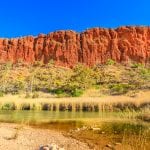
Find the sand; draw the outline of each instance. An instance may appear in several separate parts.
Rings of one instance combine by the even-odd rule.
[[[66,150],[89,150],[89,148],[86,144],[69,137],[65,137],[62,133],[61,131],[57,131],[50,129],[45,129],[35,128],[23,125],[7,123],[0,123],[0,150],[39,150],[39,148],[41,145],[45,145],[54,143],[58,145],[59,147],[63,147]]]

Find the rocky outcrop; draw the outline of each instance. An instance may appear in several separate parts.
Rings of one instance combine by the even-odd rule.
[[[82,63],[91,66],[95,64],[101,63],[105,63],[108,59],[112,59],[118,62],[124,62],[126,63],[130,61],[134,61],[142,63],[150,63],[150,27],[130,27],[126,26],[124,27],[120,27],[116,29],[93,28],[81,33],[77,33],[73,31],[60,31],[47,34],[48,35],[41,34],[36,37],[30,36],[25,37],[21,38],[5,39],[0,38],[0,62],[4,62],[11,61],[15,63],[20,60],[27,62],[32,63],[36,61],[42,61],[47,64],[50,60],[54,60],[55,64],[60,66],[71,67],[78,63]]]

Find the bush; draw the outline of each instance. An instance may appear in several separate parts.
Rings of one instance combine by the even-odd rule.
[[[73,89],[75,90],[71,91],[71,96],[74,97],[79,97],[83,94],[83,90],[79,89]]]
[[[54,93],[58,95],[63,94],[65,93],[63,89],[56,89],[52,91],[54,92]]]
[[[57,95],[57,97],[68,97],[69,96],[74,97],[78,97],[82,95],[83,94],[83,90],[82,89],[78,89],[73,87],[68,87],[66,90],[65,87],[62,87],[62,89],[57,89],[50,91],[53,93]]]
[[[0,92],[0,97],[3,97],[4,95],[4,94],[1,90]]]
[[[64,90],[59,88],[60,89],[58,89],[51,90],[51,93],[58,95],[56,96],[60,98],[63,97],[67,97],[68,95]]]
[[[108,59],[106,63],[106,65],[114,65],[115,63],[115,61],[111,59]]]
[[[127,93],[129,90],[130,88],[131,90],[131,86],[127,84],[113,84],[109,86],[110,92],[112,95],[118,95]]]
[[[108,91],[110,88],[111,94],[122,94],[126,93],[130,89],[150,89],[150,69],[143,66],[143,65],[136,63],[131,66],[127,66],[120,65],[116,63],[110,59],[105,64],[101,64],[96,66],[92,68],[82,65],[84,64],[79,64],[72,69],[65,68],[61,67],[57,67],[54,65],[52,59],[49,64],[45,65],[45,64],[40,65],[38,61],[33,65],[24,66],[22,69],[23,66],[13,65],[13,67],[6,67],[6,65],[0,65],[0,98],[5,94],[9,93],[13,94],[17,94],[21,92],[27,92],[25,98],[38,98],[39,96],[35,91],[50,92],[54,94],[58,97],[73,96],[81,96],[84,90],[90,89],[95,87],[97,90],[99,86],[108,87],[109,83],[110,84]],[[133,88],[130,86],[133,85]],[[29,94],[33,93],[33,95]],[[55,90],[48,90],[53,89]]]
[[[49,91],[51,92],[50,93],[58,95],[64,94],[65,93],[63,89],[54,89]]]
[[[15,110],[16,108],[15,109],[15,104],[13,103],[6,103],[2,106],[2,110]]]
[[[142,67],[144,66],[140,63],[133,63],[131,66],[131,68],[137,68]]]
[[[55,64],[53,59],[50,59],[49,64],[48,62],[48,66],[51,66],[49,67],[54,66],[54,64]]]

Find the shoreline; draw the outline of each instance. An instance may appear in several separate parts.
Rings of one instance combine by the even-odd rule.
[[[54,143],[60,147],[64,148],[66,150],[78,150],[76,149],[85,150],[89,150],[89,148],[87,144],[79,141],[73,138],[64,136],[62,132],[63,131],[58,131],[50,129],[46,129],[34,128],[29,126],[16,124],[12,123],[1,123],[0,121],[0,149],[4,149],[9,150],[9,149],[14,150],[35,150],[39,150],[40,146]]]
[[[120,122],[116,121],[112,122],[90,122],[92,121],[81,124],[62,122],[53,122],[47,126],[43,124],[44,125],[37,125],[13,123],[6,123],[0,122],[0,149],[13,150],[44,150],[39,148],[43,146],[50,145],[54,145],[59,147],[59,150],[90,150],[111,149],[113,148],[117,150],[124,149],[133,149],[137,150],[138,147],[147,149],[149,145],[150,141],[148,140],[150,135],[149,128],[148,130],[149,123],[137,124],[134,122]],[[135,143],[138,145],[134,148]],[[140,138],[142,140],[136,140]]]

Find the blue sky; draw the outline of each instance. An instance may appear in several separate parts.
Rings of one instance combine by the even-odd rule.
[[[150,0],[2,0],[0,3],[0,37],[15,37],[29,35],[36,35],[39,33],[48,33],[53,31],[60,30],[69,29],[77,31],[82,31],[88,28],[97,27],[116,27],[124,25],[141,25],[150,26]]]

